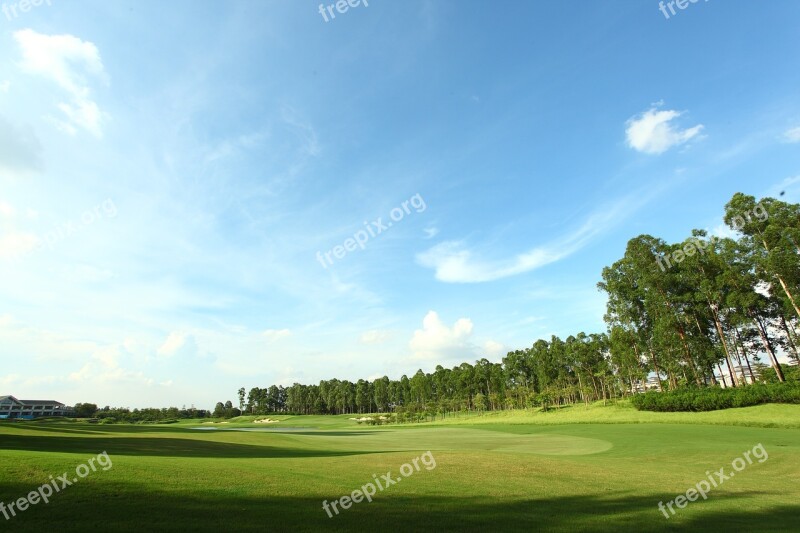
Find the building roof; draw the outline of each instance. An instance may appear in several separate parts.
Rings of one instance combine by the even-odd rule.
[[[24,405],[36,405],[51,404],[64,405],[63,403],[53,400],[21,400],[11,395],[4,395],[0,397],[0,401],[7,400],[9,399],[16,403]]]

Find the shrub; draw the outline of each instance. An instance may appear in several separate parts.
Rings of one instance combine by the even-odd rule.
[[[666,412],[695,411],[708,411],[724,409],[735,407],[744,407],[768,403],[789,403],[800,404],[800,383],[793,382],[770,384],[755,384],[742,387],[724,389],[717,387],[701,389],[679,389],[667,392],[659,392],[653,391],[634,396],[631,401],[635,408],[639,410]]]

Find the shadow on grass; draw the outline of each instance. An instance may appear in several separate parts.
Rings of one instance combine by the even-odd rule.
[[[33,422],[21,422],[0,424],[0,429],[7,427],[14,429],[48,432],[57,432],[77,434],[109,434],[128,433],[132,434],[139,433],[176,433],[195,432],[191,428],[172,425],[104,424],[95,424],[68,422]]]
[[[61,531],[65,532],[108,531],[121,532],[132,531],[372,531],[477,531],[579,531],[593,533],[612,531],[724,531],[783,532],[797,529],[797,506],[786,505],[748,509],[746,504],[759,498],[758,492],[726,495],[724,501],[741,500],[734,510],[719,510],[712,501],[695,503],[668,521],[657,509],[657,502],[675,496],[654,494],[635,496],[619,494],[567,496],[499,502],[485,498],[429,497],[411,497],[403,494],[379,493],[372,503],[362,502],[330,518],[323,509],[321,497],[289,497],[274,495],[260,497],[233,495],[229,487],[182,493],[158,491],[132,484],[104,482],[93,478],[80,482],[53,497],[49,505],[39,504],[13,518],[12,528],[17,532]],[[0,483],[0,497],[8,501],[31,490],[29,486]],[[342,495],[328,495],[329,500]]]
[[[345,437],[365,435],[373,435],[377,433],[382,433],[379,431],[350,430],[346,431],[328,431],[324,430],[312,431],[289,431],[283,432],[276,428],[276,429],[269,432],[276,433],[282,433],[295,435],[316,436],[328,437],[333,436],[341,436]]]
[[[166,437],[151,438],[99,437],[87,438],[33,435],[8,435],[0,434],[0,449],[38,452],[81,453],[95,454],[105,451],[110,455],[191,457],[222,458],[289,458],[345,456],[378,453],[377,451],[344,451],[310,450],[221,442],[197,439],[170,438]]]
[[[27,431],[38,432],[59,433],[63,433],[79,435],[90,435],[107,434],[111,432],[96,427],[92,428],[88,427],[77,427],[64,424],[27,424],[18,426],[14,429],[19,429]]]
[[[210,434],[228,432],[273,433],[281,433],[299,435],[328,436],[348,436],[369,435],[385,431],[385,429],[330,430],[299,427],[273,427],[241,426],[227,426],[221,427],[196,425],[192,426],[113,424],[103,425],[57,422],[40,423],[32,422],[25,422],[6,425],[15,429],[72,434],[101,435],[153,433],[174,433],[191,434],[206,433]],[[0,428],[5,427],[0,423]]]

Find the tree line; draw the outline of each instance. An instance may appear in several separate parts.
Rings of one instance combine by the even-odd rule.
[[[514,409],[613,399],[643,391],[649,376],[659,390],[674,390],[687,387],[741,387],[759,381],[786,381],[787,371],[777,360],[779,349],[798,363],[798,334],[800,283],[800,206],[765,197],[757,203],[755,198],[737,192],[725,207],[725,221],[733,237],[709,237],[706,231],[695,229],[684,241],[674,244],[646,234],[629,240],[623,257],[604,270],[597,288],[607,294],[606,332],[538,340],[530,348],[509,352],[498,364],[483,358],[472,364],[465,362],[453,368],[436,367],[432,374],[421,371],[394,381],[386,376],[372,381],[324,380],[315,385],[299,384],[239,390],[239,410],[229,403],[214,412],[323,414],[396,413],[399,417],[446,416],[462,411]]]
[[[196,409],[193,405],[189,408],[184,407],[154,408],[133,409],[107,406],[100,408],[94,403],[76,403],[73,408],[76,418],[85,418],[96,419],[101,422],[108,423],[120,422],[127,423],[163,423],[176,421],[182,419],[193,419],[210,417],[212,413],[208,410]]]

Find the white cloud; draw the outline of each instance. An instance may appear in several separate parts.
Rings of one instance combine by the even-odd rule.
[[[291,331],[288,329],[282,329],[278,330],[272,329],[267,329],[261,334],[265,337],[271,342],[275,342],[287,337],[291,336]]]
[[[492,358],[496,358],[506,354],[508,351],[504,344],[495,341],[489,340],[484,343],[483,347],[485,352],[488,357]]]
[[[102,137],[102,131],[101,125],[105,116],[94,101],[79,101],[73,105],[62,103],[58,106],[67,117],[72,124],[75,124],[87,130],[97,137]],[[73,127],[72,134],[76,133]]]
[[[431,228],[426,228],[424,229],[425,235],[425,239],[430,239],[434,237],[439,234],[439,229],[435,227],[429,227]]]
[[[783,136],[785,141],[791,143],[796,143],[800,142],[800,127],[796,127],[786,131]]]
[[[36,235],[18,231],[10,231],[5,233],[0,234],[0,260],[5,259],[13,259],[18,258],[26,254],[35,249],[39,241]]]
[[[0,384],[7,386],[9,386],[19,382],[20,380],[20,374],[10,374],[0,378]]]
[[[193,336],[178,332],[172,332],[161,347],[157,351],[158,355],[164,357],[172,357],[176,355],[193,355],[196,353],[197,349],[196,343]]]
[[[283,120],[290,128],[301,142],[301,150],[305,155],[314,157],[319,155],[321,150],[316,132],[312,125],[301,120],[293,109],[286,107],[282,109],[282,116]]]
[[[105,346],[98,349],[92,354],[92,358],[102,363],[106,368],[114,368],[118,367],[119,360],[121,356],[117,346]]]
[[[14,207],[10,204],[4,201],[0,201],[0,218],[11,218],[15,215],[15,211]]]
[[[9,91],[10,85],[10,81],[6,80],[1,82],[0,83],[0,92],[6,93]]]
[[[469,342],[473,329],[473,322],[468,318],[461,318],[456,321],[452,328],[447,327],[441,320],[435,311],[429,311],[423,319],[423,328],[415,331],[409,345],[416,359],[441,360],[455,359],[460,360],[466,360],[474,355],[474,347]]]
[[[363,333],[360,337],[360,342],[363,344],[380,344],[388,340],[391,336],[390,332],[383,330],[370,330]]]
[[[94,283],[107,281],[113,277],[113,273],[109,270],[100,268],[89,264],[66,264],[53,269],[58,273],[63,280],[68,280],[72,283]]]
[[[83,366],[79,371],[70,373],[67,379],[71,382],[88,383],[92,383],[96,385],[111,385],[120,384],[138,386],[151,386],[155,384],[155,379],[146,376],[143,372],[124,369],[119,367],[102,369],[90,363]],[[54,381],[59,381],[63,379],[59,376],[49,376],[48,378]]]
[[[17,230],[14,221],[17,215],[17,211],[12,205],[7,202],[0,200],[0,260],[5,259],[13,259],[21,256],[29,252],[35,248],[39,241],[35,234]]]
[[[490,281],[521,274],[560,260],[578,251],[590,242],[595,237],[630,214],[656,193],[654,189],[647,193],[631,195],[610,206],[598,209],[589,216],[581,227],[560,239],[535,248],[507,259],[484,259],[468,248],[460,241],[447,241],[436,245],[424,252],[417,255],[417,262],[423,266],[435,269],[437,279],[444,282],[459,283],[473,283]]]
[[[205,162],[209,163],[235,155],[243,151],[255,149],[262,145],[267,138],[267,134],[263,132],[255,132],[257,133],[244,134],[232,139],[226,139],[220,142],[212,149],[208,153],[205,157]]]
[[[102,126],[108,117],[91,98],[91,92],[87,78],[92,77],[107,83],[107,79],[98,49],[94,44],[71,35],[48,35],[40,34],[30,29],[15,31],[14,36],[21,50],[23,58],[20,66],[28,73],[37,75],[54,82],[70,95],[71,103],[61,103],[57,106],[67,116],[68,122],[60,121],[60,127],[69,132],[74,132],[77,125],[98,137],[102,137]]]
[[[709,231],[708,232],[709,238],[725,239],[728,238],[736,240],[738,237],[737,233],[732,230],[728,225],[722,222]]]
[[[673,147],[683,144],[695,137],[701,132],[704,126],[700,124],[687,129],[681,129],[671,122],[683,114],[674,110],[658,110],[654,107],[627,121],[626,137],[628,145],[637,151],[650,154],[661,154]]]

